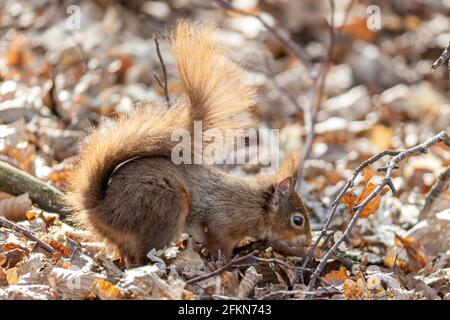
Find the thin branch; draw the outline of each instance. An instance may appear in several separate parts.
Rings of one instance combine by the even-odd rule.
[[[269,259],[261,258],[256,256],[252,256],[251,259],[253,259],[259,262],[268,263],[276,263],[290,269],[298,270],[303,271],[312,271],[312,269],[306,267],[300,266],[293,266],[281,260],[275,258]]]
[[[354,183],[359,174],[367,167],[382,158],[388,155],[391,156],[396,156],[403,151],[390,150],[386,150],[375,155],[361,163],[354,171],[352,176],[343,187],[336,198],[331,205],[332,208],[330,213],[321,232],[318,237],[314,243],[310,248],[305,258],[304,262],[302,266],[306,267],[311,258],[314,251],[318,245],[320,241],[326,234],[329,230],[329,226],[335,215],[337,211],[338,205],[344,195],[348,190],[354,186]],[[394,169],[398,169],[397,165]]]
[[[348,19],[350,15],[351,10],[353,7],[358,1],[359,0],[351,0],[348,4],[345,10],[344,18],[343,21],[342,26],[345,26],[347,24],[348,20]]]
[[[264,60],[265,65],[268,72],[260,71],[269,78],[277,89],[294,105],[297,110],[303,112],[303,108],[302,107],[297,100],[297,98],[286,88],[279,84],[272,69],[270,65],[270,62],[267,56],[266,56]]]
[[[229,3],[223,0],[211,0],[214,2],[220,7],[226,10],[240,14],[253,17],[260,21],[263,26],[287,49],[296,56],[299,61],[306,67],[308,76],[311,80],[313,77],[311,71],[311,63],[308,55],[305,50],[275,28],[269,25],[260,15],[245,11],[234,7]]]
[[[450,79],[450,58],[449,60],[450,54],[450,41],[449,43],[440,56],[433,64],[432,67],[433,70],[437,69],[440,65],[442,65],[448,61],[448,67],[449,81]]]
[[[355,170],[351,178],[347,182],[346,184],[340,192],[335,200],[331,205],[332,207],[336,207],[339,203],[341,199],[348,190],[354,186],[354,183],[357,177],[365,168],[374,163],[380,159],[388,155],[391,156],[396,156],[405,151],[395,150],[386,150],[379,153],[362,162]],[[394,169],[399,169],[399,167],[395,165]],[[387,168],[383,168],[383,171],[387,171]]]
[[[244,256],[235,258],[223,266],[219,268],[214,271],[204,275],[186,281],[187,284],[194,284],[200,281],[202,281],[210,278],[220,274],[234,265],[251,257],[254,255],[259,251],[256,250]]]
[[[425,198],[425,203],[420,213],[419,217],[419,221],[425,219],[429,213],[432,209],[436,199],[449,187],[450,175],[450,164],[439,176],[436,182],[432,187],[428,193]]]
[[[164,90],[164,86],[160,79],[159,78],[156,74],[154,74],[154,78],[157,82],[160,87]]]
[[[13,231],[16,231],[24,236],[29,239],[36,242],[38,246],[39,246],[53,256],[57,251],[49,245],[42,241],[35,235],[30,231],[13,223],[2,217],[0,217],[0,227],[4,227],[9,229]]]
[[[333,59],[336,38],[335,25],[335,5],[334,0],[329,0],[330,10],[331,11],[330,16],[329,30],[330,44],[327,53],[327,59],[322,67],[318,77],[314,81],[309,96],[309,104],[304,110],[304,118],[307,135],[301,161],[297,175],[297,187],[299,187],[302,182],[305,163],[311,152],[313,143],[315,136],[315,126],[317,115],[321,107],[326,79],[332,63]]]
[[[438,143],[443,142],[450,145],[450,138],[446,132],[443,131],[425,142],[416,146],[400,152],[390,160],[386,168],[387,168],[385,176],[382,180],[363,202],[358,206],[356,211],[342,235],[329,250],[317,267],[312,275],[308,286],[308,290],[313,290],[316,282],[326,264],[331,257],[343,241],[348,238],[360,215],[363,210],[370,201],[379,194],[384,187],[392,184],[392,175],[399,162],[416,153],[426,153],[430,147]],[[337,203],[333,206],[337,208]]]
[[[318,112],[322,103],[325,81],[332,62],[335,44],[335,7],[334,0],[329,0],[331,11],[330,22],[329,26],[330,30],[330,44],[327,55],[327,60],[321,69],[318,76],[313,76],[311,63],[305,51],[289,38],[285,36],[278,30],[267,24],[261,16],[235,8],[231,4],[224,0],[211,0],[223,9],[244,15],[251,16],[259,20],[269,32],[273,34],[286,49],[293,53],[296,58],[305,66],[309,79],[312,79],[313,84],[309,94],[309,103],[307,107],[302,108],[307,135],[305,144],[303,151],[302,160],[297,175],[297,188],[300,184],[303,177],[304,162],[308,158],[311,151],[315,135],[314,126]],[[348,17],[348,15],[355,1],[351,1],[346,10],[345,21]],[[299,108],[298,102],[288,94],[286,94],[290,101]],[[284,93],[287,91],[277,88]]]
[[[159,43],[156,35],[154,34],[153,33],[153,37],[156,47],[157,54],[160,62],[161,67],[163,72],[163,77],[164,83],[163,85],[159,78],[155,75],[154,76],[159,85],[161,86],[164,91],[166,102],[168,107],[170,107],[171,106],[170,101],[168,90],[168,84],[166,66],[160,51]]]
[[[272,82],[274,87],[284,96],[288,99],[297,110],[303,113],[303,108],[298,102],[296,97],[291,93],[289,89],[283,86],[277,81],[275,72],[273,70],[270,65],[270,61],[268,56],[264,57],[265,70],[264,70],[247,65],[242,67],[251,72],[262,74],[263,75]]]

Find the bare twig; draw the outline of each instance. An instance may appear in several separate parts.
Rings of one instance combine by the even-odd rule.
[[[52,255],[56,254],[56,250],[49,245],[37,238],[37,236],[35,235],[30,231],[13,223],[6,219],[2,217],[0,217],[0,227],[4,227],[13,230],[11,231],[16,231],[24,236],[29,239],[36,242],[38,246],[39,246],[46,251]]]
[[[313,290],[316,282],[327,262],[345,239],[349,237],[350,233],[363,210],[370,201],[380,193],[385,186],[389,186],[394,191],[392,180],[392,175],[399,162],[416,153],[427,153],[430,147],[440,142],[450,144],[450,139],[447,133],[443,131],[423,143],[400,152],[391,159],[388,163],[385,176],[382,180],[360,205],[356,207],[356,211],[342,235],[329,250],[317,267],[312,275],[308,286],[308,290]],[[334,208],[337,207],[338,202],[334,202]],[[384,155],[389,154],[385,152],[380,153]],[[371,159],[377,156],[377,155],[371,158]]]
[[[260,15],[249,12],[233,7],[233,5],[223,0],[211,0],[223,9],[231,11],[240,14],[253,17],[260,21],[263,26],[287,49],[296,56],[299,61],[306,67],[308,76],[311,80],[313,77],[310,70],[311,68],[311,63],[308,55],[305,50],[294,42],[288,37],[275,28],[269,25]]]
[[[256,250],[254,251],[241,257],[237,257],[232,260],[221,267],[212,272],[209,273],[186,281],[187,284],[194,284],[200,281],[202,281],[218,275],[224,271],[228,269],[234,265],[251,257],[257,253],[258,251]]]
[[[251,259],[253,259],[259,262],[270,263],[276,263],[290,269],[298,270],[303,271],[312,271],[312,269],[306,267],[300,266],[293,266],[281,260],[274,258],[269,259],[261,258],[256,256],[252,256]]]
[[[365,168],[374,163],[385,156],[395,156],[402,152],[401,151],[391,150],[386,150],[375,155],[361,163],[355,170],[351,178],[347,182],[344,186],[339,193],[337,197],[331,205],[332,208],[330,213],[321,232],[315,242],[311,247],[308,252],[303,264],[303,267],[306,267],[308,263],[312,256],[313,252],[321,240],[327,232],[331,222],[336,214],[338,206],[342,198],[347,191],[354,186],[354,183],[357,177],[363,170]],[[398,167],[394,168],[397,169]]]
[[[432,209],[436,199],[449,187],[450,173],[450,166],[448,166],[439,176],[436,182],[432,187],[428,193],[425,198],[425,203],[420,213],[419,217],[419,221],[426,218],[428,214]]]
[[[166,66],[164,62],[163,58],[161,54],[158,39],[157,37],[154,33],[153,37],[156,47],[157,54],[159,59],[160,63],[163,73],[163,77],[164,83],[162,83],[158,76],[154,75],[155,78],[158,83],[164,91],[166,102],[168,107],[170,107],[170,100],[168,90],[168,84]]]
[[[362,162],[355,170],[351,178],[347,182],[340,192],[335,200],[331,205],[332,207],[336,207],[348,189],[352,188],[356,179],[360,172],[362,172],[365,168],[374,163],[380,159],[388,155],[391,156],[395,156],[399,155],[403,151],[397,150],[386,150],[379,153]],[[399,167],[395,165],[394,169],[399,169]],[[383,168],[383,171],[387,171],[387,168]]]
[[[326,61],[322,67],[318,77],[313,80],[313,84],[309,96],[309,103],[304,109],[304,115],[305,127],[307,134],[305,144],[303,149],[302,158],[297,175],[297,187],[299,187],[302,182],[305,163],[310,154],[315,136],[315,125],[318,112],[322,104],[325,82],[333,60],[336,35],[335,28],[335,5],[334,0],[329,0],[330,10],[331,10],[330,17],[329,30],[330,44],[328,48],[327,57]]]
[[[263,276],[262,274],[258,273],[255,267],[251,265],[245,272],[245,274],[240,283],[238,287],[237,293],[237,297],[241,299],[244,298],[248,298],[251,293],[252,292],[253,292],[258,282],[262,280]]]
[[[265,56],[264,61],[265,66],[265,70],[254,67],[247,65],[244,68],[252,72],[257,73],[264,75],[267,79],[271,81],[274,87],[284,96],[288,99],[297,110],[303,113],[303,109],[297,100],[294,94],[291,93],[289,89],[281,85],[277,79],[275,73],[270,65],[270,61],[269,56]],[[240,62],[235,62],[238,63]]]
[[[450,41],[449,43],[443,52],[437,60],[433,63],[432,68],[433,70],[438,68],[441,64],[442,65],[448,61],[448,66],[449,82],[450,80],[450,58],[449,60],[450,54]]]
[[[346,25],[352,9],[356,2],[357,4],[358,0],[351,0],[348,4],[345,10],[344,18],[343,21],[342,26],[344,26]]]
[[[271,67],[270,64],[268,57],[265,57],[264,61],[267,71],[268,72],[260,71],[260,72],[267,76],[272,82],[277,89],[293,104],[297,110],[303,112],[303,108],[302,107],[297,100],[297,98],[286,88],[279,84]]]
[[[304,149],[303,147],[302,158],[297,176],[297,187],[300,185],[303,177],[304,162],[309,157],[314,139],[315,134],[314,129],[314,125],[316,121],[316,117],[322,103],[323,94],[326,78],[332,62],[335,44],[335,7],[334,0],[329,0],[331,12],[329,27],[330,31],[330,44],[328,49],[327,58],[318,75],[313,75],[311,63],[307,54],[302,48],[275,28],[266,23],[262,17],[256,14],[245,11],[234,7],[228,2],[224,0],[211,0],[223,9],[244,15],[251,16],[259,20],[270,33],[274,35],[283,46],[289,51],[305,66],[306,72],[309,78],[313,83],[309,93],[308,105],[304,107],[300,106],[295,98],[289,92],[278,85],[274,82],[277,87],[297,108],[303,112],[304,120],[307,134]],[[351,1],[346,10],[345,20],[347,20],[350,11],[355,1]]]
[[[334,0],[329,0],[330,10],[330,23],[328,24],[329,30],[330,43],[328,49],[326,62],[323,65],[318,77],[314,79],[309,99],[310,103],[304,110],[305,127],[307,134],[304,149],[303,147],[302,161],[301,161],[297,176],[297,187],[299,187],[302,182],[305,162],[308,158],[311,152],[315,136],[315,126],[317,115],[321,107],[326,79],[333,60],[336,39],[335,16],[335,5]],[[348,18],[351,10],[356,1],[352,0],[348,5],[345,11],[344,22],[344,26]]]

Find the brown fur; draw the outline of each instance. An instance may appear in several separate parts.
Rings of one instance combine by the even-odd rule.
[[[162,248],[177,237],[182,231],[187,230],[203,242],[212,253],[216,254],[219,249],[228,258],[237,243],[245,236],[292,241],[301,246],[308,246],[311,240],[307,211],[293,185],[298,163],[290,160],[283,166],[278,175],[272,177],[260,176],[252,179],[230,176],[213,167],[204,165],[174,165],[170,159],[172,149],[175,144],[170,138],[173,130],[181,128],[192,130],[193,120],[202,120],[204,130],[212,128],[220,130],[249,127],[252,123],[248,110],[254,105],[255,89],[241,84],[243,70],[225,59],[223,50],[210,41],[211,28],[180,23],[172,36],[172,49],[181,79],[189,101],[168,110],[162,107],[140,108],[130,116],[120,116],[113,126],[102,126],[91,133],[87,143],[81,150],[79,163],[71,177],[71,187],[67,199],[77,213],[76,220],[118,248],[129,264],[142,264],[148,251],[152,248]],[[292,214],[304,216],[304,223],[300,228],[292,224]]]

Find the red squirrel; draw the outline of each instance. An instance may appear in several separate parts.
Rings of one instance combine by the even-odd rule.
[[[138,108],[132,115],[120,115],[114,125],[101,125],[91,133],[86,144],[81,147],[79,161],[71,176],[67,200],[75,214],[75,220],[119,250],[127,265],[140,265],[146,262],[146,254],[153,248],[160,249],[177,239],[181,232],[187,231],[206,246],[209,252],[215,255],[219,252],[229,259],[238,242],[246,236],[273,241],[288,241],[300,247],[307,247],[312,243],[308,212],[300,196],[295,190],[295,179],[298,168],[298,157],[291,157],[283,163],[275,175],[269,176],[261,175],[251,178],[230,175],[211,165],[199,164],[174,164],[171,160],[172,149],[177,142],[171,140],[171,132],[182,127],[192,133],[194,121],[202,121],[203,130],[216,129],[222,132],[228,129],[248,128],[254,124],[248,115],[255,102],[255,88],[241,83],[244,71],[234,63],[225,58],[224,49],[211,40],[212,28],[181,21],[171,34],[170,45],[187,99],[170,108],[153,105],[148,108]]]

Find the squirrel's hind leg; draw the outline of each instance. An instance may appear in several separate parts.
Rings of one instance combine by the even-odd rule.
[[[188,192],[179,180],[176,177],[170,176],[160,181],[160,184],[152,186],[145,205],[148,209],[148,214],[152,215],[150,220],[142,225],[138,235],[139,241],[137,251],[137,257],[146,256],[149,251],[153,248],[160,249],[167,245],[172,241],[176,241],[186,227],[187,219],[189,211],[190,205]]]
[[[189,210],[189,196],[184,186],[179,180],[175,171],[162,159],[147,159],[143,158],[127,164],[112,177],[102,204],[102,218],[95,221],[101,224],[97,230],[104,229],[110,231],[104,234],[119,250],[127,265],[142,265],[148,260],[147,255],[152,248],[161,249],[172,241],[176,240],[185,227]]]

